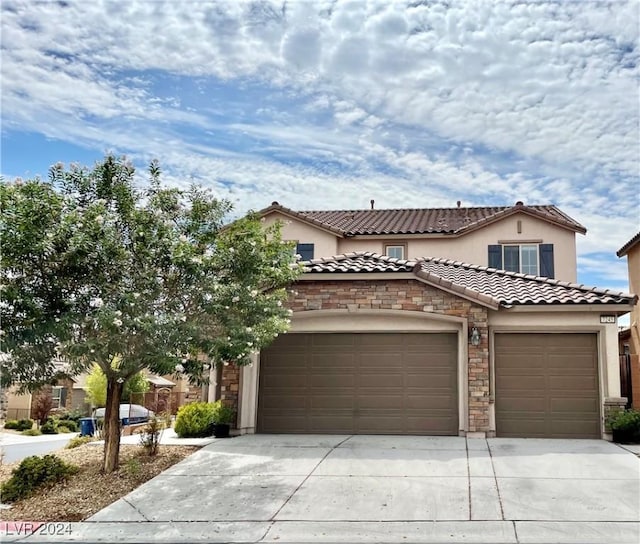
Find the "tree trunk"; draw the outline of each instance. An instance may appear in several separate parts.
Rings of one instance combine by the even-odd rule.
[[[108,377],[107,388],[107,393],[104,426],[104,436],[105,442],[104,447],[103,468],[103,472],[108,473],[114,472],[119,467],[120,426],[119,408],[124,386],[124,383],[119,383],[115,377]]]

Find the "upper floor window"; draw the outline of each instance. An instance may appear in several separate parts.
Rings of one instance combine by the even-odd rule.
[[[501,244],[499,245],[490,245],[488,249],[489,251],[488,266],[492,268],[503,269],[509,271],[532,275],[536,275],[554,278],[554,267],[553,244]]]
[[[64,408],[66,403],[66,388],[59,386],[54,386],[51,391],[52,409]]]
[[[389,257],[399,259],[405,259],[405,245],[385,245],[385,254]]]
[[[297,243],[296,248],[296,254],[300,255],[300,260],[305,261],[312,260],[314,257],[314,243]]]

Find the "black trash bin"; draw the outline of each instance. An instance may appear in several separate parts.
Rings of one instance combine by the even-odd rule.
[[[95,432],[95,422],[94,418],[80,418],[80,436],[93,436]]]

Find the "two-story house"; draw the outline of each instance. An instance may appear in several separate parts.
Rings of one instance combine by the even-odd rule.
[[[587,229],[552,205],[526,206],[521,202],[509,207],[463,207],[427,209],[375,209],[373,200],[370,209],[339,211],[295,211],[284,207],[276,202],[260,212],[268,224],[278,221],[283,222],[283,238],[297,242],[297,251],[303,260],[328,257],[358,251],[365,251],[400,259],[413,259],[427,256],[438,257],[534,275],[576,282],[576,233],[585,234]]]
[[[294,242],[307,270],[291,291],[289,306],[292,311],[291,331],[255,356],[251,367],[225,366],[220,395],[239,407],[239,432],[462,435],[476,432],[482,436],[599,438],[605,434],[604,419],[608,409],[622,405],[618,367],[617,316],[629,312],[638,297],[576,284],[576,233],[586,233],[585,228],[554,206],[527,206],[520,202],[508,207],[379,210],[373,209],[344,211],[295,211],[275,203],[260,212],[266,224],[283,221],[283,238]]]

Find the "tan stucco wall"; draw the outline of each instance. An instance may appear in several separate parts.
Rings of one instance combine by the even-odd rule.
[[[314,250],[314,258],[327,257],[333,256],[339,253],[336,235],[325,231],[298,220],[277,212],[272,212],[264,217],[264,222],[265,226],[269,226],[278,221],[283,222],[282,233],[282,239],[286,241],[295,241],[301,243],[312,243],[315,245]]]
[[[16,388],[12,388],[7,391],[7,404],[8,418],[14,419],[16,410],[25,411],[30,411],[31,407],[32,396],[30,393],[20,394],[16,393]],[[29,417],[26,413],[19,417]]]
[[[488,245],[504,242],[523,243],[554,243],[554,256],[555,278],[575,283],[577,276],[575,233],[527,215],[519,213],[460,237],[432,238],[413,238],[398,236],[355,237],[341,238],[305,223],[276,212],[265,216],[265,224],[269,225],[280,219],[283,223],[283,239],[315,244],[314,258],[326,257],[356,251],[367,251],[384,254],[384,245],[407,243],[407,258],[430,257],[446,258],[484,266],[488,266]],[[517,233],[519,220],[521,224],[521,233]]]
[[[627,255],[629,282],[629,289],[631,293],[640,295],[640,242],[629,251]],[[630,347],[631,354],[640,354],[640,304],[636,304],[630,315],[630,326],[631,330]]]

